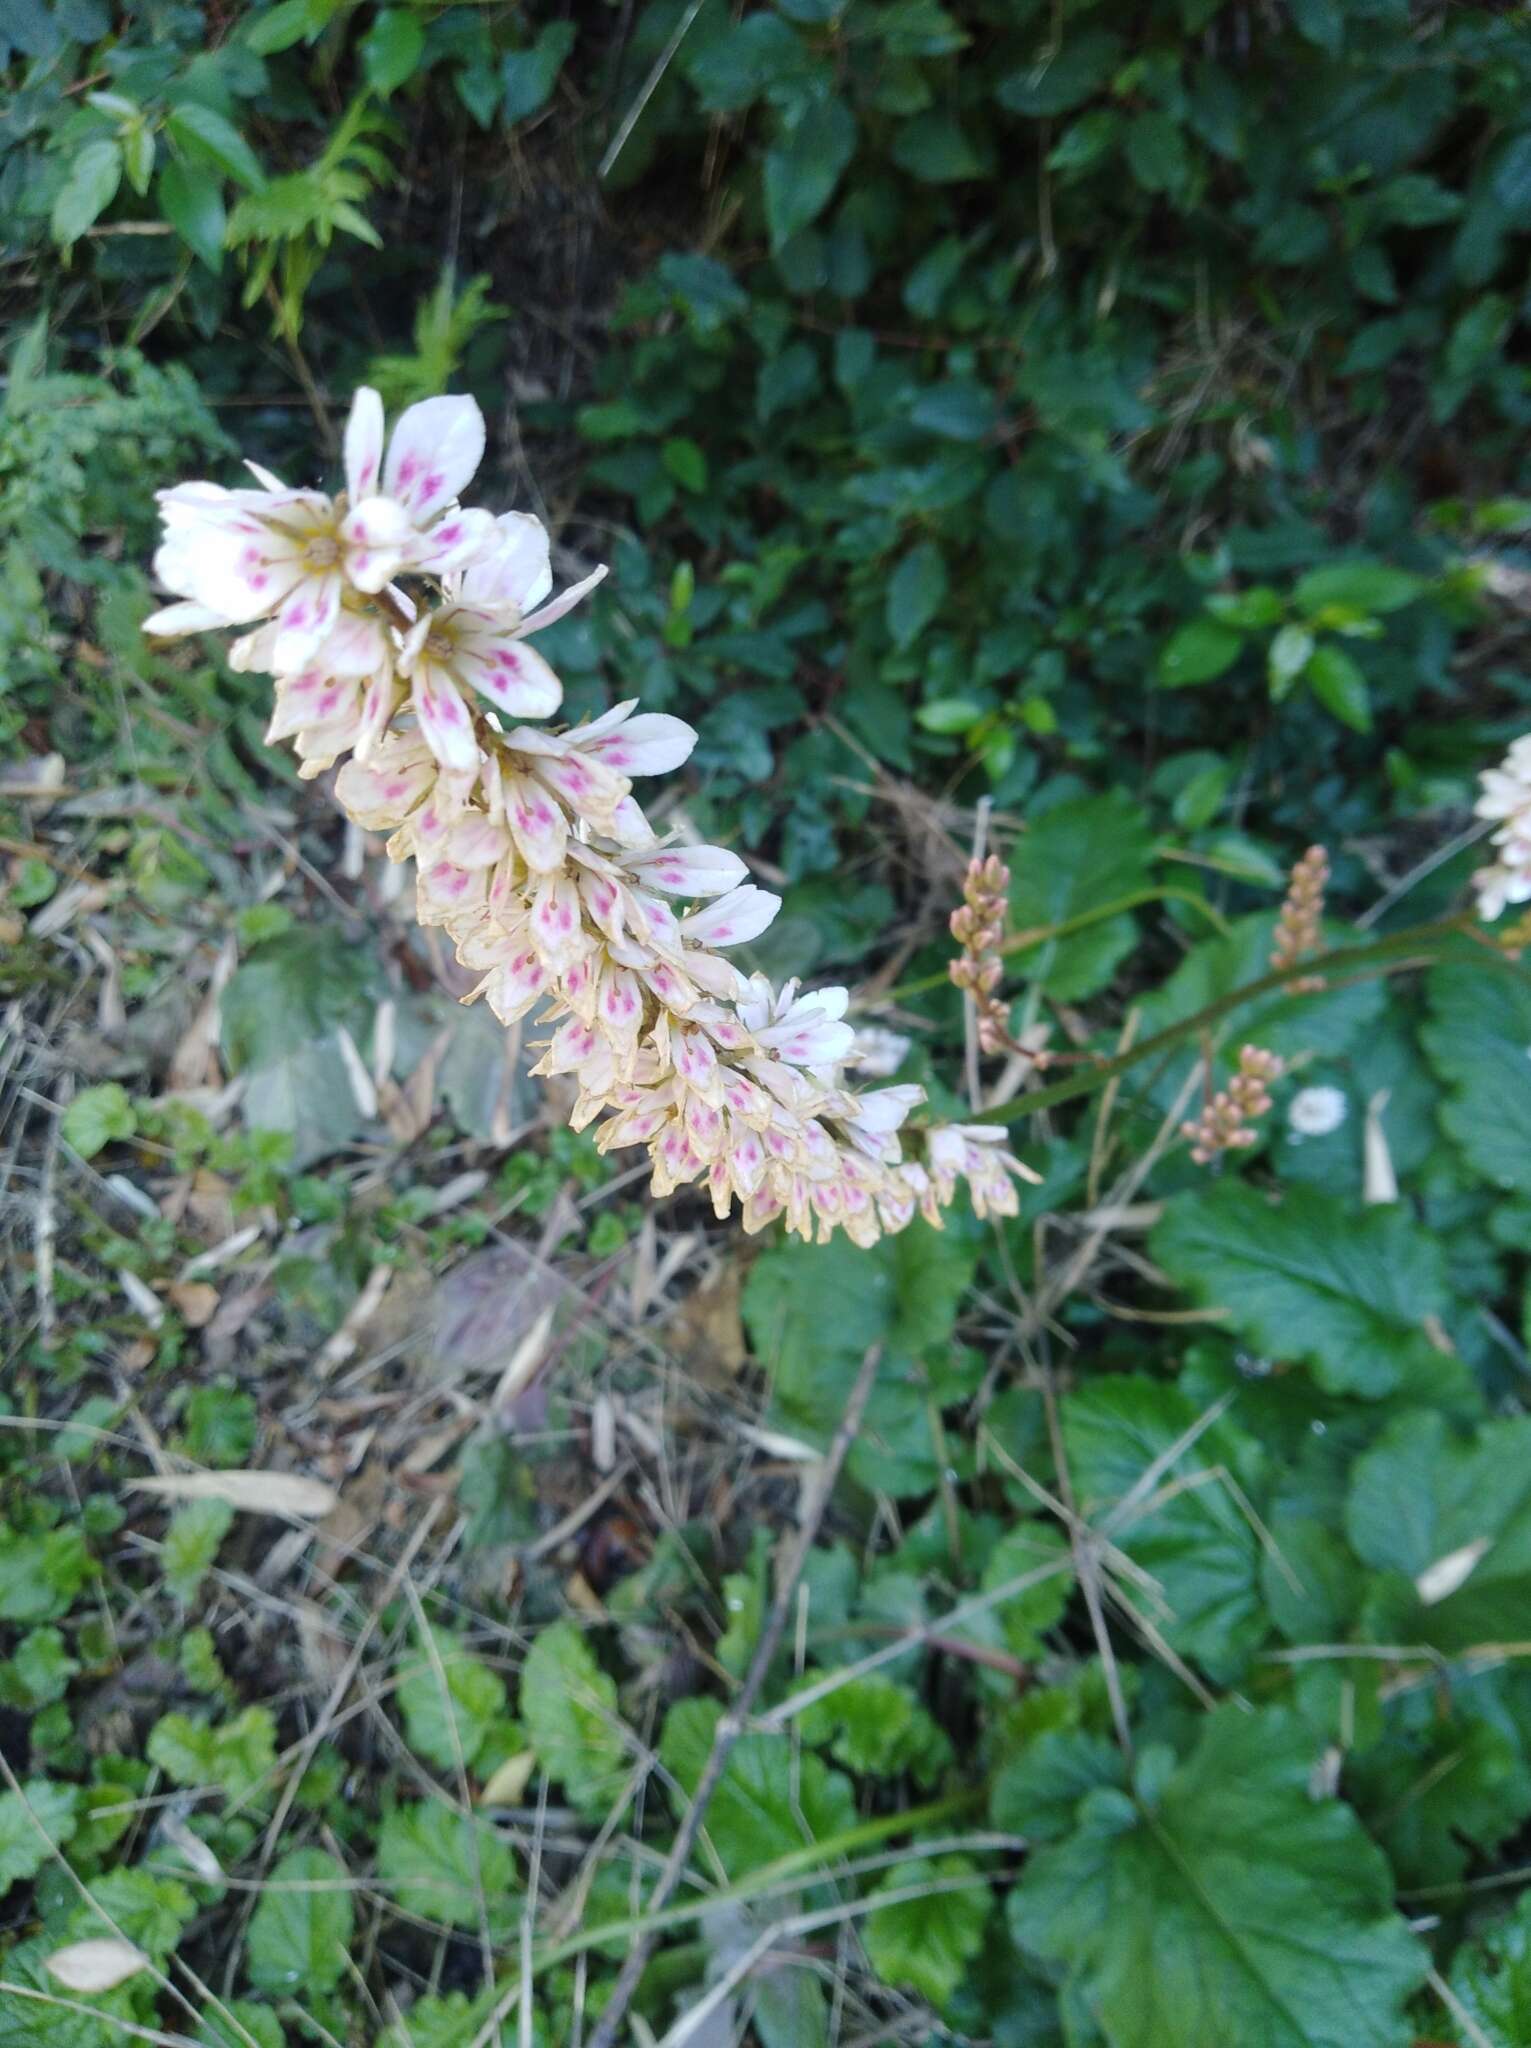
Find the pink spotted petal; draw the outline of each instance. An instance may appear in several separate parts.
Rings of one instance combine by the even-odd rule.
[[[428,679],[417,675],[412,689],[411,703],[422,734],[436,759],[449,770],[468,771],[477,767],[479,752],[470,717],[460,696],[451,683],[436,675]]]
[[[273,660],[276,673],[287,674],[304,666],[318,651],[334,627],[340,608],[343,580],[337,572],[303,578],[285,600],[277,616]]]
[[[670,773],[688,759],[698,740],[697,731],[683,720],[666,714],[654,713],[635,716],[609,734],[584,742],[581,750],[627,777]],[[574,734],[577,743],[582,735]]]
[[[460,664],[462,677],[498,708],[513,717],[549,717],[557,710],[563,695],[561,680],[537,652],[508,638],[463,649]]]
[[[456,508],[440,519],[417,545],[411,564],[415,569],[438,576],[447,576],[463,570],[475,561],[493,535],[493,516],[485,510]]]
[[[384,491],[404,505],[420,527],[459,496],[478,466],[485,444],[484,420],[476,402],[468,396],[430,398],[408,408],[396,424],[389,444],[384,473]]]
[[[504,810],[505,822],[527,866],[537,873],[553,873],[563,867],[568,839],[566,816],[551,796],[528,777],[516,774],[507,774],[504,780]]]
[[[377,490],[383,454],[384,434],[384,415],[381,399],[374,389],[364,386],[355,391],[344,437],[344,461],[348,496],[353,505],[373,495]]]
[[[715,899],[704,907],[681,920],[680,929],[684,937],[702,946],[728,946],[746,943],[756,938],[770,926],[781,906],[781,897],[749,883]]]
[[[700,898],[719,896],[747,880],[748,870],[743,860],[725,849],[711,846],[689,847],[674,845],[626,856],[637,880],[644,886],[677,895]]]
[[[340,533],[348,578],[356,589],[369,594],[379,592],[407,560],[416,538],[405,508],[386,496],[371,496],[356,504],[342,523]]]

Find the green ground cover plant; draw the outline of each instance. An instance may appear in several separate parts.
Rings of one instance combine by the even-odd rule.
[[[656,1],[628,7],[13,1],[0,22],[0,1231],[0,2043],[491,2048],[491,2043],[985,2041],[1002,2048],[1523,2048],[1531,2039],[1531,989],[1519,906],[1483,922],[1470,879],[1489,859],[1477,781],[1531,725],[1525,300],[1531,34],[1517,9],[1403,2]],[[745,964],[844,985],[885,1080],[925,1087],[933,1118],[995,1121],[1035,1173],[1014,1217],[918,1223],[871,1246],[750,1237],[567,1126],[568,1099],[528,1076],[537,1033],[489,1017],[377,842],[265,740],[270,678],[229,666],[226,634],[147,640],[157,488],[257,462],[328,490],[357,384],[399,409],[444,391],[473,394],[489,423],[484,496],[546,522],[561,585],[609,562],[601,590],[540,637],[573,722],[633,696],[700,735],[655,819],[738,852],[784,903]]]

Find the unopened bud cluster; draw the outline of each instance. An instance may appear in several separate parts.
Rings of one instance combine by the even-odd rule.
[[[1321,947],[1321,929],[1326,889],[1331,873],[1325,847],[1314,844],[1301,856],[1292,869],[1288,888],[1278,919],[1271,959],[1273,969],[1288,968]],[[1296,979],[1290,984],[1294,992],[1312,992],[1325,986],[1322,977],[1309,976]]]
[[[1269,1086],[1281,1077],[1285,1065],[1278,1055],[1254,1045],[1244,1045],[1239,1054],[1237,1069],[1225,1089],[1219,1091],[1205,1106],[1198,1118],[1184,1122],[1181,1134],[1192,1142],[1191,1158],[1198,1165],[1207,1165],[1225,1152],[1250,1148],[1259,1140],[1252,1122],[1268,1113],[1272,1105]]]
[[[992,1054],[1014,1049],[1005,1005],[997,993],[1003,972],[1002,945],[1011,873],[997,855],[970,861],[964,881],[963,903],[950,915],[950,932],[962,950],[948,968],[952,983],[973,997],[979,1046],[983,1053]]]
[[[701,1182],[722,1218],[739,1202],[747,1231],[784,1216],[789,1230],[824,1241],[838,1228],[863,1246],[925,1214],[935,1224],[964,1181],[979,1214],[1015,1214],[1017,1163],[996,1124],[902,1128],[924,1090],[907,1085],[858,1092],[848,1078],[855,1047],[844,988],[804,992],[741,973],[723,952],[760,936],[780,906],[730,850],[661,839],[633,795],[633,779],[677,769],[698,737],[683,720],[622,704],[584,726],[548,728],[564,694],[559,677],[527,640],[566,612],[605,575],[602,569],[553,599],[548,536],[534,517],[464,508],[458,501],[484,450],[484,421],[472,398],[434,398],[406,410],[386,445],[381,401],[367,388],[356,393],[345,434],[345,493],[290,488],[252,464],[258,490],[191,481],[159,494],[166,531],[155,572],[179,599],[144,623],[162,638],[242,624],[231,665],[274,675],[275,706],[267,740],[291,739],[306,778],[342,761],[335,794],[351,820],[387,834],[390,858],[415,861],[419,921],[444,928],[497,1018],[508,1025],[529,1014],[553,1027],[534,1072],[573,1077],[572,1127],[595,1125],[599,1148],[645,1147],[656,1194]]]

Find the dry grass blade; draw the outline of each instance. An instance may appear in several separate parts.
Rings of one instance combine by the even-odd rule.
[[[323,1518],[339,1504],[339,1494],[324,1481],[292,1473],[248,1470],[205,1472],[144,1478],[129,1482],[132,1489],[182,1501],[218,1500],[241,1512],[313,1518]]]

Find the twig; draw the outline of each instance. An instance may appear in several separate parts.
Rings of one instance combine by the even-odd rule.
[[[49,1120],[34,1219],[34,1282],[39,1341],[44,1350],[52,1347],[56,1317],[54,1291],[56,1220],[55,1181],[64,1115],[73,1093],[73,1077],[66,1074],[61,1080],[54,1114]]]
[[[710,1753],[657,1884],[646,1906],[649,1914],[658,1914],[668,1903],[681,1882],[710,1803],[775,1658],[800,1579],[844,1461],[855,1438],[874,1383],[882,1347],[875,1343],[865,1354],[841,1420],[821,1469],[815,1493],[804,1513],[797,1540],[738,1695],[716,1726]],[[646,1932],[632,1946],[606,2006],[590,2036],[588,2048],[612,2048],[654,1946],[654,1935]]]
[[[597,178],[604,181],[614,166],[634,128],[700,10],[704,0],[691,0],[689,5],[657,58],[637,96],[624,118],[597,168]],[[592,2036],[591,2048],[596,2048],[596,2036]]]

